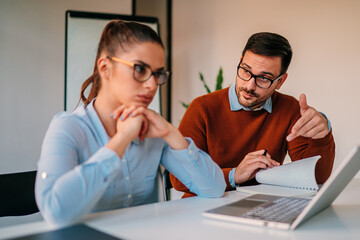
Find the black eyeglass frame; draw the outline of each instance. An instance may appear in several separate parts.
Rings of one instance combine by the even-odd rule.
[[[145,82],[153,75],[154,75],[156,82],[157,85],[160,86],[164,84],[170,79],[171,73],[170,71],[162,70],[157,72],[153,72],[150,68],[149,66],[143,64],[139,64],[131,62],[115,57],[107,56],[106,58],[110,60],[124,64],[133,68],[133,76],[136,81],[141,82]],[[147,77],[144,79],[139,79],[137,78],[135,73],[135,69],[137,66],[142,67],[144,67],[150,69],[151,74]],[[164,81],[161,81],[160,74],[164,74],[166,77]]]
[[[245,81],[250,81],[253,77],[255,81],[255,84],[259,87],[263,89],[269,89],[275,81],[279,80],[285,73],[280,74],[278,77],[273,80],[266,77],[260,75],[256,75],[251,72],[247,69],[241,66],[242,60],[241,60],[238,65],[237,68],[237,76],[241,79]],[[269,81],[270,81],[270,85],[266,88],[258,85],[257,81],[257,77],[265,79],[264,78]],[[246,71],[251,75],[249,79],[245,79],[239,76],[239,70],[240,68]]]

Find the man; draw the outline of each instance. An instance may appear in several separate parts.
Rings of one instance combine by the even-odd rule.
[[[324,183],[330,175],[332,169],[335,153],[335,144],[328,121],[325,116],[307,104],[306,96],[302,94],[298,100],[290,96],[277,92],[288,77],[287,70],[292,57],[292,50],[288,41],[283,37],[277,34],[264,32],[251,35],[242,53],[237,70],[236,82],[229,87],[197,98],[192,102],[184,115],[179,127],[183,135],[192,138],[198,147],[208,153],[217,164],[222,168],[227,185],[227,190],[232,190],[238,185],[256,184],[254,177],[257,171],[282,164],[287,153],[293,161],[316,155],[321,155],[321,159],[317,163],[315,172],[317,183]],[[181,179],[177,179],[171,175],[170,179],[175,189],[185,192],[184,197],[195,196],[182,184]]]

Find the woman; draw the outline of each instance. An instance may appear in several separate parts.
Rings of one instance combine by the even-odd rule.
[[[84,215],[93,212],[138,205],[150,202],[150,196],[153,191],[158,168],[160,163],[178,178],[193,192],[202,197],[219,197],[223,195],[225,187],[225,181],[221,170],[208,155],[197,148],[191,139],[185,139],[175,127],[151,110],[147,109],[157,90],[158,86],[166,82],[171,74],[164,70],[164,49],[160,38],[152,29],[142,24],[132,22],[112,21],[105,26],[99,43],[93,75],[82,84],[81,99],[84,104],[71,113],[63,112],[56,115],[51,122],[43,143],[36,181],[36,198],[38,206],[46,221],[56,225],[66,225],[81,220]],[[91,88],[86,98],[85,91],[91,84]]]

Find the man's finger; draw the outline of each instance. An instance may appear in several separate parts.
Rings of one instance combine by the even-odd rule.
[[[327,130],[323,130],[319,132],[311,138],[316,139],[324,138],[328,133],[328,131]]]
[[[291,133],[286,137],[287,141],[290,141],[301,135],[301,130],[309,121],[309,119],[305,115],[298,119],[296,123],[293,126],[291,130]]]
[[[310,129],[306,132],[302,134],[302,136],[311,138],[315,139],[320,138],[322,138],[326,136],[328,132],[328,129],[320,125],[315,125],[314,127]]]
[[[287,141],[289,142],[296,138],[298,136],[294,133],[290,133],[286,138]]]
[[[250,156],[259,156],[263,155],[264,151],[265,150],[259,150],[257,151],[251,152],[246,155]]]
[[[299,98],[299,101],[300,111],[301,114],[302,116],[309,107],[307,103],[306,96],[305,94],[301,94]]]
[[[262,155],[260,156],[259,156],[248,158],[246,159],[246,163],[248,166],[260,163],[264,164],[269,167],[271,168],[275,166],[277,166],[280,164],[277,161],[270,159]]]
[[[316,117],[314,120],[314,116],[315,117],[317,112],[316,111],[314,108],[308,106],[307,110],[302,113],[301,116],[293,126],[292,129],[292,131],[299,131],[302,127],[306,125],[311,121],[317,120]],[[302,109],[301,111],[303,111]]]

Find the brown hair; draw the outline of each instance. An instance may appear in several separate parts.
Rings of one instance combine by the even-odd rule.
[[[127,22],[119,20],[115,20],[108,23],[103,30],[98,46],[95,62],[93,74],[83,83],[81,88],[80,99],[86,106],[97,96],[101,85],[99,72],[97,66],[97,62],[100,57],[101,53],[105,51],[109,56],[114,56],[116,52],[120,49],[125,52],[128,51],[128,47],[132,44],[142,42],[150,42],[157,43],[164,48],[163,44],[160,38],[155,31],[146,25],[134,22]],[[85,90],[91,85],[90,91],[87,97],[85,95]]]
[[[265,32],[254,33],[249,39],[242,53],[242,58],[248,50],[256,54],[267,56],[276,56],[281,57],[282,65],[280,75],[286,72],[290,64],[292,56],[292,49],[287,39],[280,35],[275,33]]]

